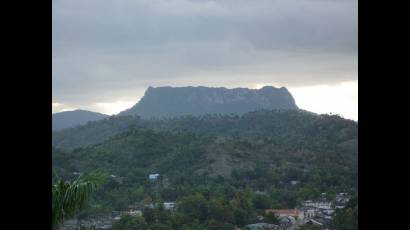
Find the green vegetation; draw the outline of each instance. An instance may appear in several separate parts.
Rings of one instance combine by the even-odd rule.
[[[97,186],[101,184],[103,177],[101,174],[95,172],[84,176],[80,176],[73,181],[65,181],[60,178],[54,178],[56,181],[52,188],[52,229],[54,230],[59,229],[64,220],[68,218],[72,217],[78,212],[92,192],[96,190]]]
[[[345,208],[336,212],[336,216],[333,223],[334,227],[335,230],[357,230],[358,228],[358,211],[357,196],[356,196],[352,199],[351,199]]]
[[[278,221],[273,217],[265,216],[264,209],[271,208],[295,208],[302,200],[318,198],[323,191],[331,197],[338,192],[356,193],[357,185],[357,123],[337,116],[317,115],[302,111],[260,111],[241,115],[210,115],[199,117],[190,116],[163,120],[143,120],[137,117],[115,117],[53,134],[53,170],[66,179],[71,179],[75,173],[83,173],[99,169],[112,176],[102,188],[93,194],[77,217],[82,218],[109,215],[113,211],[127,210],[128,205],[158,203],[169,201],[177,201],[177,209],[174,213],[160,206],[150,209],[144,209],[142,218],[128,217],[116,222],[117,229],[137,228],[146,224],[145,229],[232,229],[235,225],[239,226],[259,222],[258,217],[262,216],[266,222],[273,223]],[[147,176],[152,173],[160,173],[160,179],[151,182]],[[299,183],[292,184],[291,180]]]
[[[137,216],[135,217],[129,215],[125,215],[118,221],[113,224],[112,229],[113,230],[144,230],[147,228],[147,224],[144,218],[142,217]]]

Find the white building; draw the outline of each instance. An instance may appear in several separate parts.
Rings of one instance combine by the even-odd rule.
[[[300,181],[294,180],[292,180],[291,183],[291,185],[296,185],[300,183]]]
[[[149,178],[150,180],[154,180],[158,179],[159,175],[158,173],[154,174],[149,174]]]
[[[307,218],[312,218],[316,216],[317,212],[315,208],[309,208],[305,210],[304,213],[304,217]]]
[[[318,201],[313,201],[307,200],[309,201],[305,201],[304,204],[305,207],[311,207],[319,209],[332,209],[332,202]]]
[[[344,204],[348,202],[349,200],[348,196],[347,198],[347,193],[340,193],[336,195],[336,202],[342,204]]]
[[[332,209],[325,209],[327,210],[323,210],[323,214],[324,213],[328,215],[332,215],[335,211]]]
[[[164,209],[169,210],[173,210],[175,207],[175,202],[164,202],[163,205],[164,205]]]
[[[142,216],[142,211],[138,210],[131,210],[127,212],[129,215],[134,216]]]

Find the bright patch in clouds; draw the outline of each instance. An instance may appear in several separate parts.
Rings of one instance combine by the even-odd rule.
[[[61,112],[61,111],[64,107],[64,105],[62,103],[54,102],[52,104],[52,113]]]
[[[117,101],[115,102],[102,102],[96,103],[96,110],[102,113],[110,115],[118,114],[120,112],[131,107],[135,104],[135,101]]]
[[[343,82],[339,84],[335,85],[321,85],[301,87],[289,88],[289,90],[295,99],[296,103],[299,108],[321,114],[326,113],[338,114],[345,118],[352,119],[358,121],[358,81],[350,81],[348,82]]]
[[[269,84],[257,84],[252,88],[256,89],[260,89],[264,87],[265,86],[271,85]]]

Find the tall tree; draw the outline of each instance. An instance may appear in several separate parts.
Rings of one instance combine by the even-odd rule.
[[[65,181],[64,179],[58,178],[55,183],[52,187],[52,230],[58,230],[65,219],[72,217],[78,212],[87,199],[97,188],[103,182],[105,177],[99,172],[93,172],[84,176],[80,176],[76,179],[72,181]]]

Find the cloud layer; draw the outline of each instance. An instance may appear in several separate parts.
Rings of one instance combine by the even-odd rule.
[[[122,0],[118,1],[106,0],[54,0],[53,8],[53,102],[79,107],[99,103],[111,103],[117,101],[137,101],[147,87],[167,85],[178,86],[195,85],[235,87],[254,87],[258,84],[272,84],[277,86],[296,87],[324,84],[337,84],[341,82],[357,80],[357,0],[224,0],[220,1],[196,0]]]

